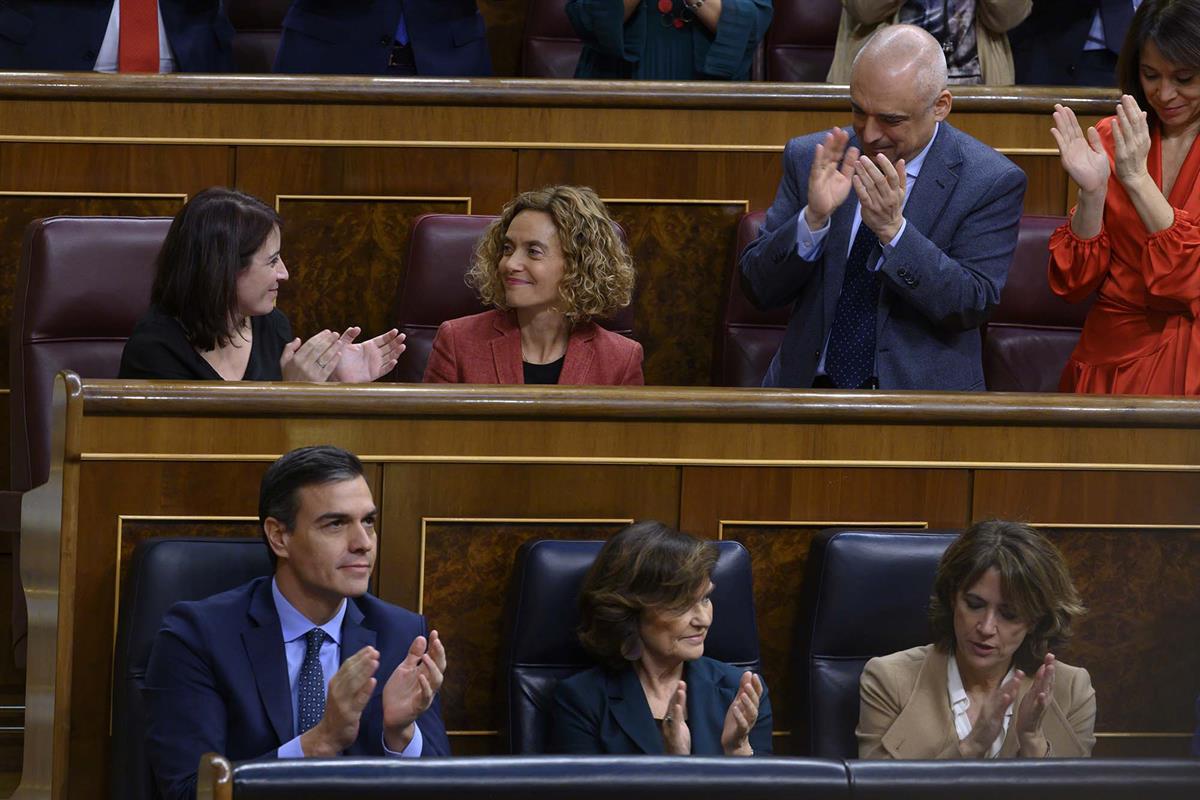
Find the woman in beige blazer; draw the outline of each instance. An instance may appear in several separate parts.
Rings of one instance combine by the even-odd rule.
[[[860,758],[928,759],[998,757],[1087,757],[1094,747],[1095,695],[1087,670],[1057,662],[1050,648],[1068,639],[1072,622],[1085,611],[1059,551],[1035,530],[1018,523],[995,520],[977,523],[947,549],[938,566],[930,612],[936,643],[869,660],[860,681],[860,717],[857,731]]]
[[[1015,79],[1013,59],[1007,32],[1025,19],[1032,11],[1032,0],[976,0],[975,7],[976,46],[983,84],[1012,85]],[[841,0],[844,8],[839,24],[834,56],[828,78],[829,83],[848,84],[853,60],[868,38],[879,28],[898,22],[903,0]]]

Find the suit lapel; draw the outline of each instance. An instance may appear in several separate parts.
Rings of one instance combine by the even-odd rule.
[[[563,368],[558,381],[560,385],[580,385],[588,383],[588,378],[593,360],[595,356],[595,348],[593,340],[596,332],[594,323],[588,322],[579,324],[571,333],[565,355]]]
[[[904,218],[921,233],[928,237],[957,185],[962,157],[956,138],[956,131],[947,123],[943,121],[921,168],[904,209]],[[877,318],[876,342],[880,341],[883,328],[890,313],[891,304],[885,301],[889,293],[881,290]]]
[[[722,707],[723,697],[712,672],[705,663],[698,660],[685,663],[684,676],[688,689],[687,697],[688,721],[692,744],[692,754],[719,754],[723,752],[720,740],[727,708]]]
[[[364,616],[353,599],[348,598],[346,611],[342,624],[340,650],[340,664],[367,646],[375,646],[376,640],[376,632],[366,627],[362,624]],[[386,681],[386,676],[376,676],[384,678],[377,681],[377,686],[381,687]]]
[[[1049,705],[1042,720],[1042,730],[1044,738],[1050,743],[1052,757],[1084,757],[1088,755],[1082,748],[1074,731],[1069,724],[1056,698],[1052,693]],[[1022,682],[1013,707],[1014,712],[999,753],[999,758],[1009,758],[1016,757],[1019,749],[1019,740],[1016,732],[1017,724],[1017,714],[1022,702],[1033,685],[1033,675],[1026,675]]]
[[[524,384],[523,375],[520,330],[512,318],[513,312],[497,312],[492,324],[498,335],[490,341],[495,372],[498,384]]]
[[[937,647],[931,646],[918,675],[912,695],[892,725],[882,738],[881,744],[896,759],[919,759],[933,757],[957,741],[957,735],[950,709],[947,685],[947,657]],[[944,731],[942,742],[930,743],[929,731]]]
[[[263,580],[251,597],[249,616],[257,626],[243,632],[242,637],[257,688],[268,717],[281,745],[294,737],[295,725],[292,716],[291,694],[280,623],[271,592],[271,580]]]
[[[645,693],[633,668],[627,668],[618,675],[606,674],[608,701],[608,708],[618,725],[633,742],[646,754],[664,754],[664,748],[661,735],[657,729],[645,697]]]

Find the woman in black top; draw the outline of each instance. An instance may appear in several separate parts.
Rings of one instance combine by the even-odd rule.
[[[140,320],[122,352],[120,377],[149,379],[370,382],[391,371],[404,349],[403,338],[395,329],[364,343],[353,343],[362,329],[353,326],[341,334],[326,329],[303,342],[293,336],[287,318],[275,306],[279,283],[289,277],[280,255],[280,219],[273,209],[251,196],[230,189],[212,188],[195,195],[174,218],[158,257],[150,311]]]

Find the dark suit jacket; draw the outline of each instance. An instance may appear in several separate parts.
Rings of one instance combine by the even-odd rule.
[[[0,0],[0,69],[71,71],[89,71],[93,69],[106,31],[114,0]],[[175,59],[177,70],[183,72],[229,72],[233,70],[232,41],[235,32],[218,0],[159,0],[165,30]]]
[[[236,761],[275,756],[275,750],[294,737],[290,689],[280,623],[271,592],[271,578],[265,577],[201,601],[178,603],[168,611],[151,651],[143,692],[148,717],[147,754],[164,799],[185,800],[195,797],[199,757],[212,750]],[[381,654],[376,688],[362,715],[358,737],[346,754],[383,756],[381,692],[389,675],[405,657],[414,637],[427,633],[423,617],[368,595],[349,600],[342,626],[341,660],[372,644]],[[423,755],[449,755],[449,747],[436,696],[433,705],[417,720],[423,737]]]
[[[1099,2],[1095,0],[1035,0],[1030,16],[1008,33],[1014,60],[1016,84],[1059,85],[1077,85],[1076,72]]]
[[[572,754],[664,754],[663,742],[646,700],[644,691],[633,669],[628,668],[616,673],[599,666],[562,680],[556,687],[549,748],[553,752]],[[698,755],[723,755],[720,739],[728,707],[736,695],[744,670],[706,657],[684,664],[684,680],[687,685],[687,719],[692,742],[692,753]],[[749,738],[756,756],[772,753],[772,712],[765,685],[758,718]]]
[[[439,326],[424,376],[424,383],[524,384],[520,331],[512,313],[493,310],[478,314],[446,321]],[[643,385],[641,345],[623,335],[609,331],[591,321],[577,325],[571,332],[559,381],[559,385]]]
[[[983,390],[980,327],[999,300],[1015,249],[1027,177],[1017,166],[991,148],[942,122],[905,207],[906,230],[880,269],[882,285],[878,302],[875,369],[881,389]],[[821,256],[810,262],[801,259],[796,249],[797,217],[807,203],[807,183],[816,145],[827,133],[821,132],[791,140],[785,149],[783,178],[760,233],[741,255],[740,266],[744,291],[760,309],[791,304],[792,311],[779,354],[780,386],[810,387],[833,320],[842,286],[857,198],[853,194],[833,213]],[[850,146],[859,146],[852,132]],[[872,261],[882,252],[877,245]]]
[[[385,74],[402,8],[418,74],[429,76],[489,76],[492,72],[484,19],[478,12],[475,0],[294,0],[284,20],[282,36],[275,64],[275,71],[284,73]]]

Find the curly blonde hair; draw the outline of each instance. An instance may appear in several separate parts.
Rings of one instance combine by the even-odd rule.
[[[562,314],[573,324],[608,315],[630,304],[635,280],[635,273],[630,255],[604,204],[591,188],[562,185],[521,193],[504,207],[499,218],[488,227],[476,248],[466,282],[477,291],[483,303],[506,311],[505,288],[499,268],[506,233],[514,218],[523,211],[537,211],[547,213],[553,221],[564,256],[564,274],[559,286]]]

